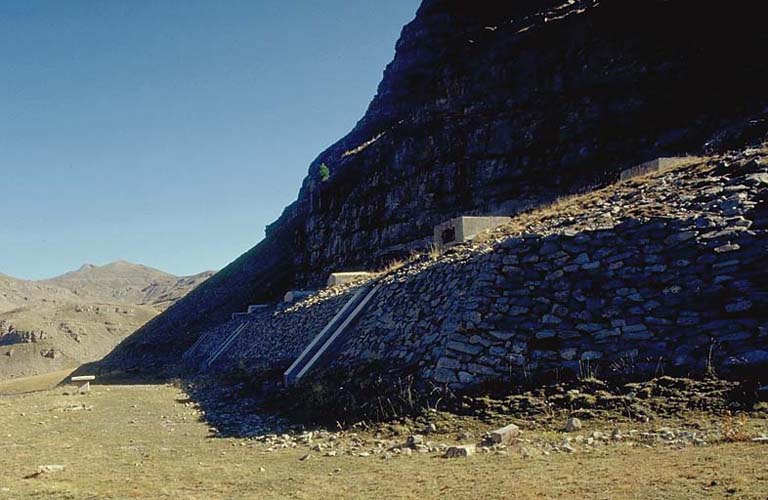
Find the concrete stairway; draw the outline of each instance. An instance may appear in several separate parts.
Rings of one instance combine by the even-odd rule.
[[[348,327],[364,309],[379,289],[380,285],[369,285],[360,288],[353,296],[320,332],[315,337],[284,374],[284,381],[286,386],[295,384],[311,370],[313,366],[316,366],[323,356],[329,353],[332,347],[343,339],[343,334]]]

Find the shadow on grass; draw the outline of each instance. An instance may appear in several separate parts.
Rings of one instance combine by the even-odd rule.
[[[291,424],[287,418],[273,408],[267,408],[268,394],[274,394],[281,378],[281,373],[267,372],[251,377],[243,377],[238,371],[224,375],[219,374],[203,376],[181,382],[180,388],[186,392],[189,397],[177,400],[179,404],[195,403],[201,411],[200,419],[208,424],[213,430],[211,437],[233,438],[253,437],[271,433],[281,433],[298,426]]]

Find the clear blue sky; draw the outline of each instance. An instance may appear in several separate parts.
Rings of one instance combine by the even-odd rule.
[[[0,0],[0,273],[28,279],[50,278],[87,262],[99,265],[122,259],[153,266],[180,275],[221,268],[263,238],[265,225],[277,218],[285,205],[293,201],[310,162],[326,147],[348,132],[363,114],[375,91],[385,65],[391,60],[401,27],[413,18],[420,0],[361,1],[357,0]]]

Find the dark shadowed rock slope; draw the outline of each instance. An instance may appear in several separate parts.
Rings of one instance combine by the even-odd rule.
[[[404,28],[392,61],[365,116],[348,135],[321,154],[311,165],[298,198],[268,230],[264,240],[122,344],[109,360],[124,367],[171,363],[203,328],[214,325],[251,303],[272,299],[291,287],[306,288],[318,285],[329,271],[372,267],[425,244],[435,224],[459,213],[514,213],[569,192],[612,179],[623,168],[658,156],[723,150],[743,145],[765,134],[768,114],[768,32],[764,29],[765,1],[703,2],[691,0],[634,0],[590,2],[425,0],[411,23]],[[322,163],[330,168],[330,178],[323,182],[319,170]]]

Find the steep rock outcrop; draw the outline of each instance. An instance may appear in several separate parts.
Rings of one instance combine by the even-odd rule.
[[[615,178],[620,169],[657,156],[725,149],[759,138],[768,127],[768,63],[763,55],[768,39],[761,23],[767,7],[762,2],[704,3],[691,0],[637,0],[504,2],[492,1],[425,0],[397,43],[396,53],[365,116],[349,134],[320,155],[310,168],[297,199],[268,230],[265,240],[131,338],[110,359],[121,366],[150,366],[176,359],[202,329],[227,321],[231,312],[245,309],[249,303],[272,299],[291,286],[305,288],[319,284],[329,271],[372,267],[425,244],[434,224],[460,213],[515,213],[566,193]],[[324,163],[331,175],[325,182],[318,170]]]

